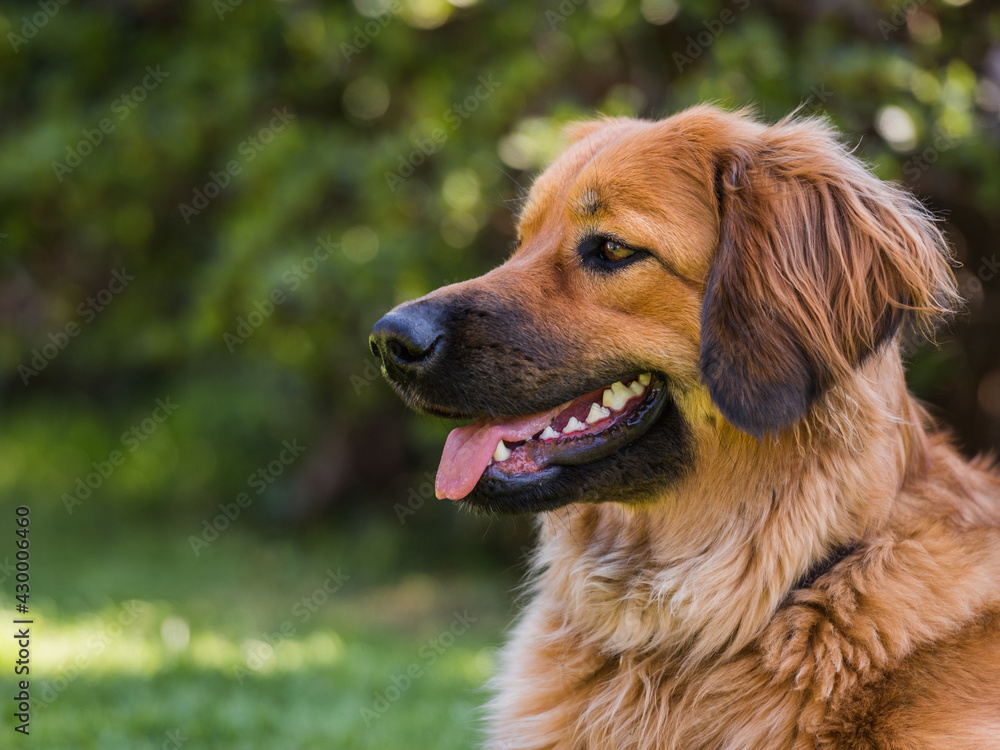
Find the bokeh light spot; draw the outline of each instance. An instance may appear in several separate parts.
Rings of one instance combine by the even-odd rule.
[[[343,253],[347,259],[355,263],[362,264],[370,262],[377,254],[379,249],[379,242],[377,234],[367,226],[357,226],[349,229],[343,233],[341,245]]]
[[[380,79],[373,77],[361,77],[350,82],[345,89],[343,96],[343,104],[350,115],[362,120],[372,120],[382,116],[388,108],[390,101],[390,93],[386,84]]]
[[[913,150],[917,142],[916,126],[911,116],[903,109],[895,105],[889,105],[881,108],[877,113],[875,125],[878,132],[889,144],[894,150],[901,151]]]

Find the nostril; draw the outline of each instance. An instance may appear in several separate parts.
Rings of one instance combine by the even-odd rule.
[[[370,338],[370,346],[373,352],[382,359],[384,364],[400,369],[412,370],[420,366],[428,359],[443,335],[432,312],[415,307],[390,313],[377,323],[372,330]]]
[[[397,340],[388,342],[388,350],[393,359],[402,364],[409,364],[421,358],[420,353],[409,349],[405,344]]]
[[[437,337],[427,345],[423,345],[416,342],[402,339],[398,339],[388,342],[388,350],[394,360],[401,364],[407,365],[417,363],[426,359],[437,342]]]

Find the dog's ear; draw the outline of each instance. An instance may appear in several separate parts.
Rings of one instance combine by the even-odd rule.
[[[603,116],[594,120],[571,122],[562,127],[562,141],[569,146],[588,139],[600,142],[611,136],[616,132],[620,132],[624,129],[638,127],[641,122],[631,118]]]
[[[592,135],[607,124],[607,120],[593,120],[585,121],[571,122],[563,127],[562,134],[564,142],[569,145],[574,144]]]
[[[957,298],[945,239],[926,210],[913,196],[877,179],[837,142],[831,129],[821,121],[786,121],[725,147],[716,164],[716,187],[720,212],[719,246],[708,276],[703,305],[699,369],[713,400],[729,423],[759,439],[792,426],[805,416],[815,398],[891,340],[905,317],[914,316],[924,323],[952,308]]]

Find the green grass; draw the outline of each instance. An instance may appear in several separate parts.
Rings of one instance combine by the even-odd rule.
[[[196,558],[186,540],[192,525],[102,526],[96,520],[32,519],[32,718],[29,745],[49,750],[174,748],[467,748],[475,745],[483,690],[510,614],[509,591],[518,571],[494,575],[483,565],[474,572],[448,574],[405,565],[407,533],[374,526],[359,532],[316,531],[306,537],[275,537],[233,527]],[[12,638],[0,639],[0,695],[12,697],[11,665],[16,657]],[[13,620],[12,579],[2,584],[0,623]],[[1,747],[14,735],[9,701],[0,724]]]

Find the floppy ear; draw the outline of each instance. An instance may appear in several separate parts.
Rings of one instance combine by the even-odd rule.
[[[608,119],[596,120],[572,122],[565,125],[562,130],[563,141],[568,145],[574,144],[593,134],[608,124]]]
[[[948,258],[947,243],[928,212],[913,196],[877,179],[837,142],[830,127],[818,120],[785,121],[727,147],[717,162],[717,192],[720,204],[719,247],[708,276],[703,305],[699,368],[713,401],[730,423],[759,439],[792,426],[805,416],[816,397],[892,339],[904,318],[911,314],[924,322],[951,309],[957,297]]]
[[[625,117],[616,117],[602,116],[597,119],[585,121],[571,122],[562,127],[562,138],[566,145],[570,146],[586,139],[602,140],[623,129],[634,128],[642,123],[634,119]]]

